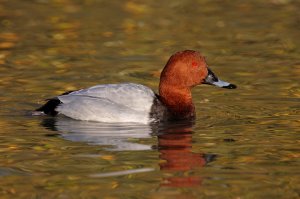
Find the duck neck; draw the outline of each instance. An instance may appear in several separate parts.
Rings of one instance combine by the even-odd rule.
[[[160,99],[165,106],[167,107],[173,118],[172,119],[180,120],[183,119],[190,119],[195,117],[195,109],[194,105],[192,101],[191,89],[189,88],[181,88],[179,87],[177,88],[160,85],[159,89]]]

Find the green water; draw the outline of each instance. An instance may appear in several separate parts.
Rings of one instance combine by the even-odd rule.
[[[0,198],[102,198],[106,199],[129,198],[181,199],[192,198],[231,198],[235,199],[262,198],[283,198],[287,199],[300,198],[300,116],[300,47],[300,3],[296,0],[210,1],[206,0],[155,1],[48,0],[0,0]],[[186,49],[195,49],[205,55],[210,67],[222,79],[238,85],[237,90],[226,90],[204,85],[196,87],[193,91],[193,98],[196,105],[197,117],[195,124],[173,124],[160,126],[118,125],[75,121],[64,118],[32,117],[28,112],[38,107],[46,99],[66,91],[104,83],[132,82],[141,83],[157,90],[160,71],[172,53]]]

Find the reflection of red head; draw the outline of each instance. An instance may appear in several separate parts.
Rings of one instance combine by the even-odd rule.
[[[158,139],[161,156],[159,157],[167,162],[160,164],[161,169],[163,170],[186,171],[191,169],[195,167],[200,167],[204,165],[205,165],[205,160],[201,154],[196,154],[192,152],[191,153],[192,143],[192,135],[190,134],[165,134],[167,135],[163,135],[159,136],[159,141]]]
[[[175,130],[176,132],[172,133],[168,132],[167,134],[159,135],[158,138],[158,144],[160,155],[160,159],[165,161],[160,164],[161,170],[168,171],[188,171],[205,165],[205,159],[202,154],[196,154],[191,151],[192,147],[192,136],[190,127],[185,129],[181,129],[181,132],[177,132],[179,130]],[[175,177],[170,177],[164,180],[161,186],[182,187],[196,186],[201,184],[201,178],[197,176],[177,176]]]

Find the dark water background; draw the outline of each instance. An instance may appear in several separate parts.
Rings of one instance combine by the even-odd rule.
[[[0,0],[0,184],[0,198],[102,198],[106,199],[127,198],[153,198],[158,199],[175,198],[232,198],[236,199],[251,198],[300,198],[300,116],[300,47],[300,2],[296,0],[211,1],[207,0],[127,1],[76,0]],[[220,78],[239,85],[237,90],[227,90],[206,86],[200,86],[192,90],[198,116],[195,124],[176,124],[160,126],[118,125],[76,121],[63,118],[31,117],[26,113],[42,104],[43,100],[66,91],[104,83],[132,82],[141,83],[157,90],[160,71],[172,53],[186,48],[201,51],[207,58],[209,65]]]

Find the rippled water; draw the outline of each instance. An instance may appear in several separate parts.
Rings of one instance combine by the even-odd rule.
[[[300,3],[295,0],[209,1],[177,1],[147,2],[143,1],[53,0],[0,0],[0,137],[0,198],[193,198],[300,198],[300,136],[299,132],[300,89],[299,85],[300,65]],[[225,90],[203,85],[194,89],[193,94],[198,116],[194,124],[171,124],[147,126],[132,124],[124,125],[74,121],[66,118],[32,117],[27,113],[43,103],[43,99],[49,98],[68,90],[78,89],[102,83],[132,82],[141,83],[157,90],[160,71],[171,54],[182,49],[194,49],[202,52],[206,57],[210,66],[219,77],[238,85],[238,90]]]

